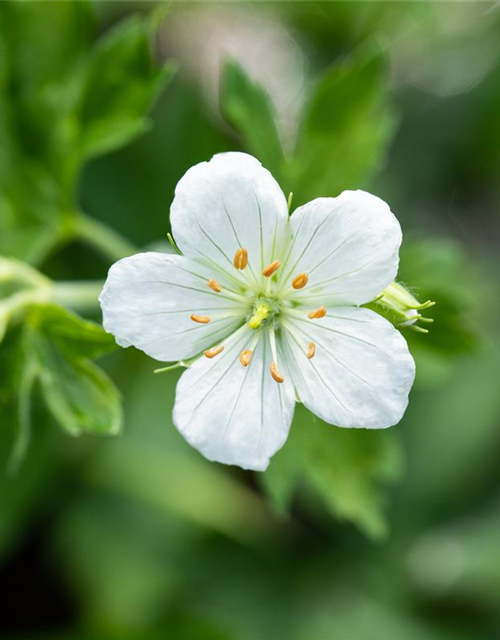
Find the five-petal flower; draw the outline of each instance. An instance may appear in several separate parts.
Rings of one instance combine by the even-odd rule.
[[[359,306],[374,299],[396,276],[402,235],[399,223],[383,200],[362,191],[347,191],[335,198],[317,198],[289,215],[285,196],[269,172],[255,158],[242,153],[226,153],[192,167],[178,183],[171,211],[172,231],[183,256],[149,252],[126,258],[113,265],[100,298],[105,327],[123,347],[133,345],[159,361],[187,361],[199,356],[181,376],[177,388],[173,417],[175,425],[191,445],[211,460],[262,471],[287,439],[296,399],[326,422],[342,427],[384,428],[398,423],[404,413],[415,374],[414,362],[400,333],[383,317]]]

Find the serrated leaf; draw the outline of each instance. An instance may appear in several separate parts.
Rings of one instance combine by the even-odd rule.
[[[371,49],[365,49],[329,68],[317,85],[307,106],[299,135],[295,154],[287,172],[289,187],[295,194],[295,203],[299,205],[319,196],[337,196],[342,190],[362,188],[381,166],[385,151],[395,129],[395,116],[387,101],[386,71],[385,58],[381,51]]]
[[[113,338],[104,332],[101,326],[85,320],[62,308],[51,304],[33,304],[24,311],[24,317],[10,328],[4,340],[0,345],[0,414],[15,435],[11,450],[10,469],[16,471],[25,456],[31,436],[31,400],[33,389],[38,383],[49,410],[64,430],[72,435],[87,433],[113,435],[120,431],[122,420],[121,396],[111,380],[91,359],[117,348]]]
[[[36,319],[32,313],[31,321],[49,337],[64,352],[74,356],[84,355],[89,359],[93,359],[116,349],[116,343],[113,337],[104,331],[101,325],[83,318],[57,305],[47,304],[36,306]]]
[[[38,364],[38,375],[45,400],[50,410],[63,429],[72,435],[79,435],[85,432],[114,435],[120,431],[122,420],[121,397],[115,386],[106,374],[90,360],[114,348],[114,340],[97,324],[87,321],[55,305],[38,305],[31,310],[26,322],[32,329],[31,347]]]
[[[116,149],[144,133],[148,128],[147,112],[172,74],[172,67],[155,64],[150,49],[152,26],[148,19],[132,18],[108,31],[94,46],[95,27],[92,4],[83,2],[48,2],[42,3],[0,2],[0,253],[21,258],[35,265],[40,264],[55,245],[72,239],[78,233],[73,221],[78,205],[75,201],[76,183],[84,161],[90,157]]]
[[[119,25],[104,35],[95,48],[85,70],[83,94],[78,116],[82,133],[79,144],[82,157],[88,158],[107,152],[124,145],[147,130],[148,122],[145,116],[160,92],[171,78],[174,70],[173,66],[158,66],[154,60],[151,50],[151,31],[147,22],[133,17]]]
[[[275,110],[270,98],[261,85],[251,80],[235,59],[228,59],[225,63],[222,70],[220,94],[220,103],[222,114],[242,137],[246,150],[260,160],[266,168],[272,172],[275,178],[279,180],[284,161],[283,152],[275,119]]]
[[[273,458],[270,467],[263,476],[263,484],[276,509],[282,513],[286,511],[301,479],[320,496],[326,508],[337,518],[354,523],[368,535],[376,539],[384,537],[386,528],[380,484],[393,481],[399,476],[401,469],[401,453],[396,435],[385,431],[375,431],[335,428],[314,417],[303,406],[299,404],[289,439],[282,450]]]
[[[44,362],[40,372],[40,381],[45,400],[51,412],[65,431],[75,436],[85,433],[116,435],[120,430],[122,421],[121,400],[116,388],[107,375],[87,359],[80,357],[71,357],[59,350],[53,343],[41,336],[37,336],[34,346],[39,362]]]

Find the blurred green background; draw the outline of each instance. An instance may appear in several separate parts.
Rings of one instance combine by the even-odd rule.
[[[500,314],[500,10],[495,2],[309,2],[266,3],[0,2],[0,256],[10,262],[0,263],[0,329],[7,329],[0,350],[0,638],[228,640],[497,640],[500,636]],[[399,426],[380,432],[349,431],[327,426],[298,406],[289,441],[262,475],[207,462],[177,434],[170,418],[178,372],[153,376],[156,363],[134,350],[115,350],[101,331],[58,308],[32,302],[11,312],[13,296],[31,288],[17,271],[27,264],[53,280],[73,283],[53,302],[100,322],[95,296],[112,261],[144,247],[167,250],[168,214],[176,182],[191,165],[229,149],[251,152],[270,169],[297,205],[317,196],[334,196],[346,188],[366,188],[388,201],[401,222],[405,236],[399,277],[422,299],[436,299],[429,335],[405,332],[419,371],[407,413]],[[118,429],[122,414],[116,384],[124,400],[122,434],[98,436]],[[110,350],[94,366],[88,359]]]

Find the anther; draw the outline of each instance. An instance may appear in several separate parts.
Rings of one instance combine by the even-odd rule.
[[[292,281],[292,287],[295,289],[301,289],[307,285],[308,281],[308,275],[304,272],[296,276]]]
[[[220,346],[214,347],[210,349],[204,351],[204,355],[208,358],[210,359],[218,355],[223,351],[224,351],[224,346]]]
[[[211,320],[211,318],[207,316],[203,316],[199,315],[191,314],[190,319],[195,322],[202,324],[208,324]]]
[[[233,264],[236,269],[243,270],[247,266],[248,262],[248,253],[246,248],[240,247],[235,253],[233,261]]]
[[[307,355],[308,359],[312,359],[315,355],[316,351],[316,347],[315,343],[311,341],[308,348]]]
[[[207,285],[207,286],[215,292],[220,293],[222,290],[222,288],[220,284],[216,281],[212,279],[209,279]]]
[[[247,349],[248,350],[244,350],[240,353],[239,360],[242,365],[242,366],[247,367],[250,363],[253,354],[252,351]]]
[[[284,381],[284,377],[280,374],[277,368],[276,362],[273,361],[270,366],[270,372],[272,377],[277,383],[281,383]]]
[[[308,314],[308,318],[313,319],[317,319],[321,318],[325,316],[327,312],[326,308],[322,305],[321,307],[313,311]]]
[[[268,278],[272,276],[277,269],[281,266],[281,262],[279,260],[275,260],[269,264],[262,272],[263,275]]]

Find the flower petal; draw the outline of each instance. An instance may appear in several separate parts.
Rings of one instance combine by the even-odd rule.
[[[174,201],[171,208],[171,221],[173,233],[178,246],[188,256],[203,256],[233,273],[237,273],[233,266],[234,253],[242,246],[248,250],[250,268],[254,276],[260,276],[261,271],[280,254],[289,226],[287,204],[281,189],[270,173],[253,157],[243,153],[233,152],[215,155],[210,162],[203,162],[189,169],[177,185]]]
[[[408,404],[408,395],[414,380],[415,366],[404,338],[389,322],[370,310],[355,308],[337,308],[322,319],[312,320],[294,318],[291,324],[294,335],[287,331],[283,332],[284,349],[298,395],[306,407],[327,422],[342,427],[383,428],[398,424]],[[316,342],[316,354],[309,360],[301,343]]]
[[[307,287],[298,292],[295,298],[310,306],[362,304],[370,301],[395,279],[399,262],[398,253],[402,238],[400,225],[386,203],[377,197],[362,191],[345,191],[337,198],[319,198],[297,209],[291,218],[293,238],[289,252],[281,271],[282,282],[290,281],[300,272],[308,273],[309,280]]]
[[[174,361],[193,357],[230,334],[243,322],[245,311],[238,302],[224,295],[224,287],[228,284],[223,276],[199,261],[163,253],[150,252],[138,254],[121,260],[112,266],[100,297],[104,328],[115,336],[117,343],[124,347],[133,345],[157,360]],[[217,294],[208,287],[208,280],[214,277],[223,285],[223,291]],[[191,314],[208,316],[212,318],[210,324],[199,324],[190,319]]]
[[[295,401],[295,392],[289,376],[285,374],[285,380],[281,385],[272,380],[269,369],[272,360],[269,343],[261,338],[248,367],[243,367],[238,360],[239,353],[248,346],[253,337],[244,328],[239,334],[232,337],[224,352],[212,360],[203,358],[195,362],[180,378],[176,392],[176,400],[173,413],[174,424],[188,442],[210,460],[254,470],[262,471],[267,468],[271,456],[281,448],[287,438],[292,418]]]

